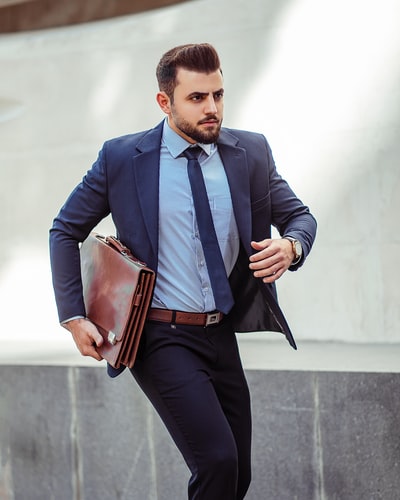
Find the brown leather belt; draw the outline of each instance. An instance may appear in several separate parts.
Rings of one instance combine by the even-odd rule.
[[[204,313],[194,313],[170,310],[166,309],[151,308],[148,313],[147,320],[164,322],[174,324],[181,324],[201,326],[208,326],[215,325],[221,322],[224,316],[223,313],[218,312]]]

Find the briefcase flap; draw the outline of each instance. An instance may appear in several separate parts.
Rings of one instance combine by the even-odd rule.
[[[96,233],[91,233],[82,244],[80,252],[81,256],[81,268],[84,300],[86,309],[86,315],[99,329],[106,341],[114,344],[122,340],[125,331],[128,326],[133,307],[137,306],[141,299],[141,290],[138,284],[141,273],[154,273],[144,263],[134,258],[129,250],[112,237],[104,237]]]

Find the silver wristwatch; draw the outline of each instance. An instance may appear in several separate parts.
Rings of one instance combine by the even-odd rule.
[[[292,245],[293,255],[294,253],[294,259],[292,263],[292,266],[296,264],[300,261],[303,254],[302,246],[299,240],[296,239],[285,235],[284,239],[286,239],[290,241]]]

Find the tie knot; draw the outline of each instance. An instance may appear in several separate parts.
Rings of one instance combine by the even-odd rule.
[[[189,160],[197,160],[202,150],[200,146],[196,145],[197,146],[191,146],[185,150],[182,154]]]

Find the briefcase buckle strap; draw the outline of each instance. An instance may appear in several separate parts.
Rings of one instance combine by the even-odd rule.
[[[206,317],[206,319],[205,326],[209,326],[214,324],[218,324],[221,320],[223,316],[223,314],[219,312],[214,312],[216,313],[208,313]]]

